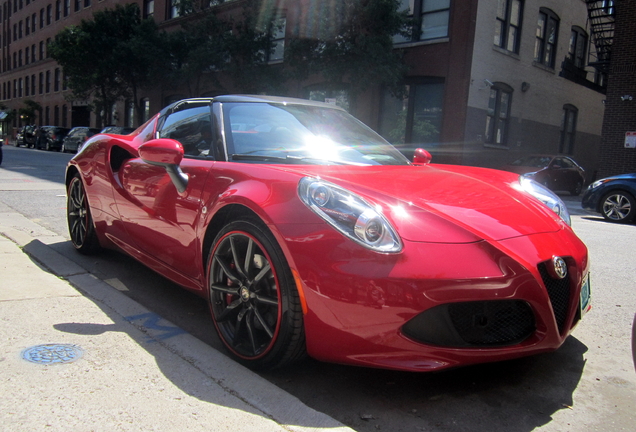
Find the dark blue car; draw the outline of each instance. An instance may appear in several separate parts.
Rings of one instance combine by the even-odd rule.
[[[634,216],[636,212],[636,173],[631,173],[609,177],[596,181],[589,186],[582,197],[582,207],[586,210],[602,214],[605,219],[609,221],[621,223],[628,223],[634,220]]]

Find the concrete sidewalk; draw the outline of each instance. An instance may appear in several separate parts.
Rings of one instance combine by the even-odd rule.
[[[50,248],[37,238],[39,233],[45,242],[58,236],[17,214],[3,211],[0,217],[0,337],[3,342],[0,351],[0,431],[48,430],[102,431],[352,431],[335,420],[306,406],[299,400],[138,304]],[[16,218],[23,218],[25,223],[16,223]]]

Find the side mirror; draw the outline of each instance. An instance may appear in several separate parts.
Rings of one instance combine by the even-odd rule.
[[[188,182],[188,175],[184,173],[179,166],[184,154],[184,150],[181,143],[172,139],[161,138],[149,141],[139,146],[138,150],[140,158],[145,162],[151,165],[163,167],[169,175],[172,181],[179,193],[185,192]]]
[[[413,163],[416,165],[425,165],[430,163],[432,159],[432,155],[426,150],[421,148],[417,148],[414,153]]]

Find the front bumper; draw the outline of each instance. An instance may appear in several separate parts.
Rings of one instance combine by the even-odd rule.
[[[477,363],[503,360],[555,350],[562,344],[580,318],[578,299],[588,267],[586,246],[569,230],[520,237],[498,242],[480,242],[465,244],[445,244],[406,242],[403,253],[396,255],[383,255],[364,250],[329,230],[307,233],[305,227],[289,225],[283,234],[290,264],[299,273],[308,311],[305,317],[307,348],[312,357],[325,361],[412,371],[427,371]],[[567,293],[563,295],[563,283],[552,292],[542,265],[554,256],[566,258],[569,276],[565,284]],[[462,321],[468,327],[460,330],[452,316],[472,313]]]

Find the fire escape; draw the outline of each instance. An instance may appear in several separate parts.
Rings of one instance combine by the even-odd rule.
[[[609,74],[615,23],[614,22],[615,13],[614,0],[586,0],[591,37],[589,65],[595,68],[600,79],[594,80],[599,84],[605,87],[607,75]]]
[[[609,72],[614,31],[614,17],[615,9],[613,0],[585,0],[588,11],[588,21],[590,36],[588,55],[587,64],[580,58],[575,58],[578,52],[578,47],[570,47],[570,51],[562,63],[562,68],[559,75],[573,82],[600,92],[605,93],[607,78]],[[593,80],[588,80],[586,65],[595,69]]]

